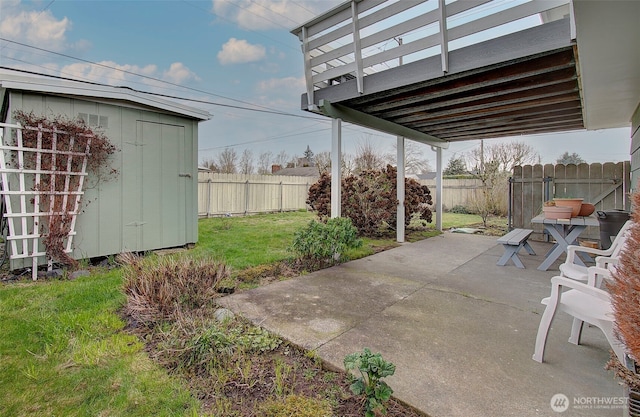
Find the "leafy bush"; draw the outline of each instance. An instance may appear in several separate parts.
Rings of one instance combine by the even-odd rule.
[[[152,262],[146,262],[142,259],[133,255],[120,256],[120,262],[125,263],[124,274],[124,291],[127,298],[125,313],[136,323],[149,327],[164,321],[173,321],[192,310],[197,309],[211,304],[216,296],[218,283],[223,279],[229,276],[229,272],[224,264],[206,260],[195,260],[187,258],[175,259],[168,257],[162,257]]]
[[[455,205],[450,211],[451,213],[462,214],[471,214],[470,210],[465,206],[461,205]]]
[[[291,250],[301,257],[316,260],[328,260],[339,261],[342,255],[347,249],[360,247],[363,241],[357,237],[357,230],[353,225],[350,219],[344,218],[334,218],[328,220],[324,223],[313,220],[308,223],[307,226],[295,232]]]
[[[395,227],[397,220],[397,191],[396,168],[389,165],[384,169],[363,171],[358,175],[352,175],[342,179],[342,195],[341,208],[343,216],[351,219],[354,225],[361,234],[371,236],[379,235],[385,226]],[[430,190],[413,179],[406,178],[405,183],[405,225],[409,225],[412,217],[417,213],[421,219],[431,222],[432,214],[428,206],[432,204]],[[329,173],[323,173],[318,181],[310,187],[307,203],[317,213],[320,218],[329,217],[331,213],[331,178]]]
[[[269,400],[264,403],[259,409],[257,413],[258,417],[288,417],[292,416],[301,417],[332,417],[332,409],[329,403],[323,400],[297,395],[289,395],[283,399]]]
[[[347,371],[358,370],[360,377],[349,374],[351,383],[350,388],[354,395],[362,395],[366,398],[365,407],[365,417],[376,417],[376,409],[384,414],[386,410],[384,403],[388,401],[394,391],[381,379],[395,374],[395,365],[389,362],[385,361],[379,353],[373,354],[367,347],[361,352],[357,352],[346,356],[344,360],[344,364]]]

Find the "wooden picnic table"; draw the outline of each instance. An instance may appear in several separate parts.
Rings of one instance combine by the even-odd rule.
[[[555,240],[555,244],[547,253],[544,260],[537,269],[545,271],[559,258],[562,253],[566,252],[568,246],[572,244],[578,244],[577,239],[584,230],[589,226],[599,226],[599,221],[594,215],[573,217],[569,219],[546,219],[543,213],[531,219],[531,223],[538,224],[542,224],[544,228]]]

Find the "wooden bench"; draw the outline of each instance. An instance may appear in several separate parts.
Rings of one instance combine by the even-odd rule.
[[[505,251],[501,258],[498,260],[497,265],[504,266],[511,259],[518,268],[526,268],[518,256],[520,249],[524,247],[530,255],[536,255],[534,251],[527,241],[529,237],[534,231],[531,229],[514,229],[497,240],[498,243],[503,245]]]

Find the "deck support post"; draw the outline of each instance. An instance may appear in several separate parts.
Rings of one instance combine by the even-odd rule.
[[[332,121],[332,138],[331,161],[331,218],[341,217],[341,154],[341,144],[342,140],[341,135],[341,126],[342,120],[338,118],[334,118]]]

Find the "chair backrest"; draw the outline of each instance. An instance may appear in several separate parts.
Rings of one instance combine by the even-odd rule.
[[[610,248],[612,251],[610,256],[615,258],[620,256],[620,254],[624,247],[631,227],[634,221],[630,220],[627,220],[624,224],[614,239],[612,243]]]

